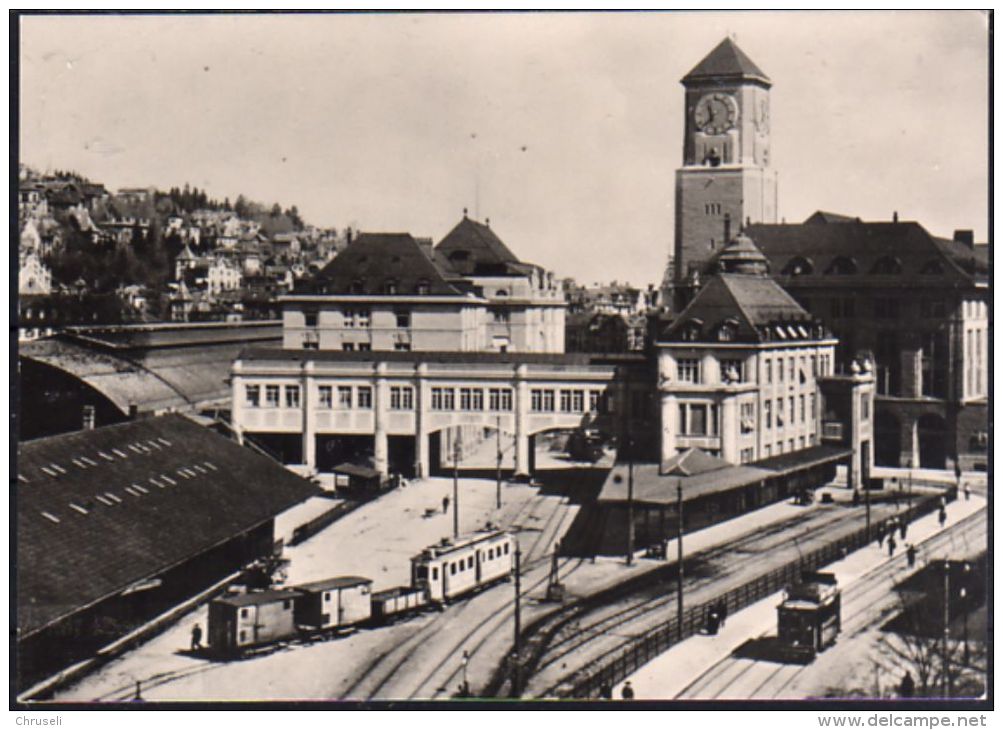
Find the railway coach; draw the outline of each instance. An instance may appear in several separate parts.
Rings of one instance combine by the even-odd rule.
[[[426,549],[412,559],[412,587],[426,589],[429,601],[440,603],[480,589],[509,577],[512,571],[514,555],[514,541],[511,535],[504,531],[493,529],[485,529],[471,535],[462,536],[454,542],[445,538],[439,543]]]
[[[295,590],[300,594],[294,604],[294,615],[297,626],[306,629],[321,630],[347,628],[369,620],[371,616],[371,579],[355,576],[342,576],[295,586]]]
[[[816,654],[834,643],[841,628],[841,598],[835,574],[826,572],[803,572],[800,582],[787,587],[783,601],[778,607],[778,635],[784,656],[799,661],[812,661]]]

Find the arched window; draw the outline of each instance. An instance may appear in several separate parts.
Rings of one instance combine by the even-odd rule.
[[[877,275],[896,275],[902,273],[902,267],[900,262],[897,258],[890,256],[885,256],[877,260],[872,268],[871,273]]]
[[[681,338],[685,341],[699,341],[701,330],[703,325],[702,321],[698,319],[694,319],[684,324],[681,329]]]
[[[835,257],[825,273],[828,275],[852,275],[858,273],[858,268],[856,263],[852,258],[844,256]]]
[[[717,337],[718,341],[727,342],[733,341],[736,338],[738,329],[738,323],[734,318],[729,318],[720,324],[717,330]]]
[[[496,296],[499,297],[507,297],[509,292],[505,289],[498,289],[496,292]]]
[[[939,276],[944,274],[944,270],[942,263],[937,260],[931,260],[923,265],[920,271],[921,275]]]
[[[781,273],[785,276],[794,276],[809,275],[813,273],[814,268],[810,260],[800,256],[797,256],[788,261]]]

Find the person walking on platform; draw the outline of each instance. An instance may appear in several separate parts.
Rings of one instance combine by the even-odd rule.
[[[915,545],[909,544],[906,551],[908,564],[910,568],[914,567],[916,558],[916,550]]]
[[[202,635],[202,630],[199,624],[197,622],[193,627],[191,633],[191,651],[198,651],[203,648],[201,643]]]
[[[621,691],[621,695],[622,699],[627,700],[633,700],[635,696],[634,691],[629,680],[624,684],[624,685]]]
[[[728,609],[727,604],[727,599],[722,598],[719,604],[718,612],[720,617],[720,626],[724,627],[726,622]]]
[[[902,519],[899,525],[900,536],[903,540],[906,538],[908,527],[906,520]]]
[[[448,512],[450,501],[448,495],[443,497],[442,504],[443,514],[446,514]]]
[[[883,523],[881,523],[877,526],[876,531],[877,543],[880,549],[883,545],[884,538],[885,532],[885,528]]]
[[[888,551],[889,557],[893,557],[896,546],[896,542],[893,536],[889,536],[888,543]]]
[[[938,519],[940,527],[943,528],[945,525],[947,517],[946,513],[946,509],[942,506],[940,509],[938,516]]]
[[[971,490],[970,485],[966,483],[964,486],[964,493],[965,501],[969,501],[970,499]]]

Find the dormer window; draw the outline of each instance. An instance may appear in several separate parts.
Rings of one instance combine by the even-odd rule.
[[[416,290],[417,294],[422,295],[428,295],[430,292],[430,282],[426,279],[419,279],[417,283]]]
[[[813,273],[813,266],[809,260],[803,257],[798,256],[790,260],[784,267],[781,273],[785,276],[789,276],[793,277],[797,276],[810,275]]]
[[[702,326],[702,322],[698,320],[694,320],[687,323],[682,327],[681,334],[682,340],[692,342],[699,341]]]
[[[384,292],[388,295],[395,295],[398,293],[399,283],[397,279],[390,278],[386,281],[384,285]]]
[[[828,275],[852,275],[858,273],[858,268],[856,262],[850,257],[841,256],[834,259],[825,273]]]
[[[717,337],[718,341],[727,342],[733,341],[737,335],[738,323],[733,319],[729,318],[722,323],[718,328],[717,333]]]
[[[872,268],[871,273],[877,275],[896,275],[902,273],[901,263],[894,257],[886,256],[879,259]]]
[[[365,291],[365,283],[363,279],[354,279],[351,285],[351,294],[363,294]]]

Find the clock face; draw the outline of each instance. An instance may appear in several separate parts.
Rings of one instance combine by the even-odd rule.
[[[759,105],[755,121],[756,130],[764,134],[769,131],[769,109],[767,99],[761,99]]]
[[[722,93],[713,93],[702,97],[697,104],[694,114],[694,121],[697,127],[706,134],[721,134],[733,128],[738,118],[738,108],[732,96]]]

